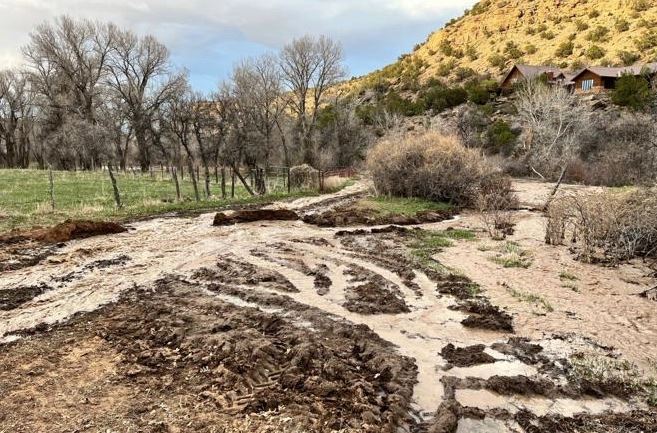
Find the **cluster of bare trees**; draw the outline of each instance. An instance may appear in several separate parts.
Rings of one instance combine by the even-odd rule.
[[[0,72],[0,167],[52,166],[62,169],[85,169],[112,164],[122,169],[135,165],[146,171],[154,163],[173,167],[202,166],[206,180],[206,195],[211,172],[225,166],[258,168],[280,163],[288,166],[302,162],[318,165],[338,156],[341,164],[349,165],[365,144],[351,106],[331,92],[331,87],[344,77],[342,46],[326,37],[303,37],[288,44],[280,52],[246,60],[235,66],[232,75],[211,94],[194,93],[188,82],[187,73],[172,66],[167,48],[152,36],[140,36],[114,25],[64,17],[37,27],[30,35],[30,42],[22,49],[27,64],[22,70]]]

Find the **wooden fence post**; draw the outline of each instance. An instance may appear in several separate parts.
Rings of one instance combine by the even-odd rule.
[[[52,211],[56,210],[55,209],[55,205],[54,186],[54,181],[53,176],[52,167],[49,163],[49,191],[51,206]]]
[[[111,164],[108,164],[108,169],[113,189],[114,194],[114,198],[118,209],[122,209],[122,202],[121,204],[120,194],[117,185],[116,180],[113,173]]]
[[[235,172],[233,167],[231,167],[231,198],[234,198],[235,196]]]
[[[172,179],[173,179],[176,191],[176,200],[179,201],[181,200],[181,196],[180,187],[177,175],[177,169],[174,165],[171,169]]]
[[[290,179],[291,181],[290,169],[291,168],[287,167],[287,190],[289,195],[291,192],[291,184]]]

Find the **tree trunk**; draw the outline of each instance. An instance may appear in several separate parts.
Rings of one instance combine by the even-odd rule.
[[[238,170],[234,164],[233,167],[233,172],[239,179],[247,191],[251,196],[255,195],[253,191]]]
[[[140,125],[136,125],[135,130],[135,135],[138,151],[138,158],[140,167],[143,172],[147,171],[151,163],[150,158],[150,154],[147,141],[145,128]]]
[[[195,200],[198,202],[200,201],[200,197],[196,176],[194,171],[192,159],[188,157],[188,163],[190,174],[190,175],[192,182],[195,196]]]
[[[222,199],[226,200],[225,199],[227,198],[226,191],[226,181],[225,172],[225,168],[222,164],[221,171],[221,187]]]

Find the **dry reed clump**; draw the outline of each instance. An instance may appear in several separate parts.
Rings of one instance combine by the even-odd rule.
[[[501,240],[514,233],[514,223],[512,215],[512,210],[517,208],[519,204],[518,199],[513,190],[513,186],[510,178],[496,173],[484,177],[480,183],[480,187],[476,199],[476,207],[480,212],[479,217],[489,235],[494,239]]]
[[[307,164],[302,164],[304,165],[295,166],[290,169],[290,185],[295,188],[317,188],[319,185],[319,171]]]
[[[329,191],[336,190],[343,186],[348,180],[348,179],[343,177],[337,176],[329,176],[323,180],[323,183],[324,189]]]
[[[554,200],[547,209],[548,224],[546,230],[546,243],[554,245],[564,244],[568,240],[577,247],[580,259],[587,262],[604,261],[615,263],[635,257],[657,257],[657,189],[640,189],[627,192],[609,192],[566,196]]]
[[[422,198],[440,202],[448,202],[457,206],[466,207],[477,206],[482,194],[496,194],[511,202],[510,183],[506,184],[500,180],[504,177],[496,172],[493,168],[479,152],[465,147],[454,136],[446,136],[435,133],[429,133],[419,136],[411,136],[385,140],[376,145],[368,154],[367,164],[377,192],[385,195]]]

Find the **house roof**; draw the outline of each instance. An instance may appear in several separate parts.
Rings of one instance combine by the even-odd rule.
[[[640,75],[646,68],[649,72],[653,73],[657,72],[657,63],[648,63],[646,64],[638,64],[626,67],[604,67],[594,66],[585,68],[580,71],[571,78],[573,81],[586,71],[589,71],[601,77],[614,78],[620,77],[620,76],[625,74],[636,75]]]
[[[520,65],[514,65],[504,77],[502,83],[506,81],[516,69],[526,78],[531,78],[536,77],[543,74],[549,73],[558,74],[562,72],[559,68],[551,66]]]

